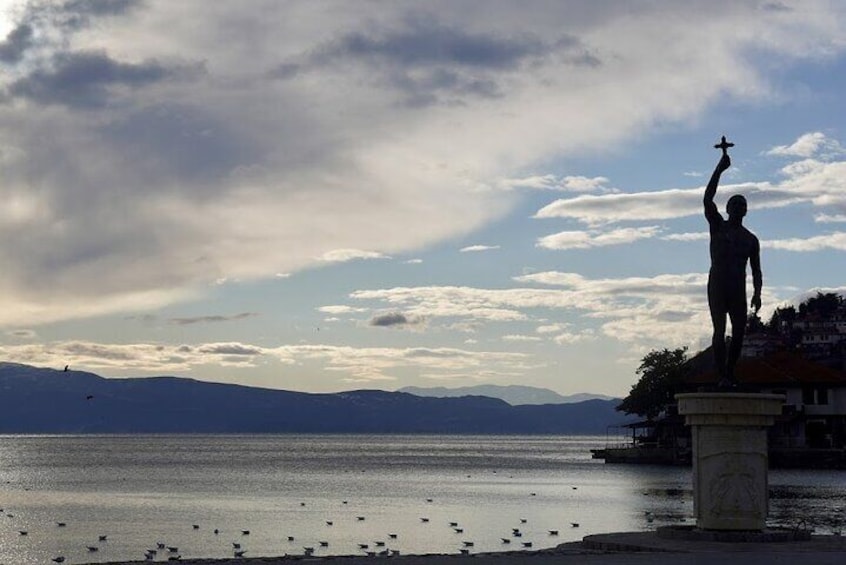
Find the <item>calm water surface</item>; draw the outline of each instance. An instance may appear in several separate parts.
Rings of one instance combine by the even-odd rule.
[[[689,469],[668,467],[608,465],[590,458],[590,449],[605,444],[602,437],[378,436],[284,436],[0,436],[0,564],[51,563],[51,558],[64,554],[67,563],[91,563],[144,558],[144,551],[159,542],[178,547],[182,557],[232,557],[234,543],[240,543],[248,557],[303,553],[303,547],[315,547],[315,555],[362,554],[359,544],[369,544],[369,550],[397,549],[404,553],[456,553],[469,542],[473,552],[521,549],[526,541],[535,549],[549,547],[594,533],[653,529],[662,524],[693,523]],[[771,475],[771,525],[808,525],[820,533],[836,532],[846,525],[846,471],[773,471]],[[168,553],[160,551],[156,561],[166,560]],[[514,538],[513,527],[523,534]]]

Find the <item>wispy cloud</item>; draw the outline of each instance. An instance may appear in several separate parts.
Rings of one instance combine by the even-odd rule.
[[[833,233],[805,238],[797,238],[766,240],[761,242],[761,246],[765,248],[798,252],[810,252],[830,249],[842,251],[846,250],[846,232],[836,232]]]
[[[320,260],[327,262],[346,262],[356,260],[389,259],[389,257],[379,252],[354,249],[335,249],[327,252],[320,256]]]
[[[338,382],[359,382],[396,379],[395,372],[402,371],[437,373],[445,377],[481,369],[508,372],[518,372],[528,367],[528,356],[518,353],[471,351],[454,348],[377,348],[325,345],[285,345],[277,347],[263,347],[239,342],[171,345],[153,343],[111,344],[77,341],[69,341],[22,345],[0,345],[0,354],[8,361],[58,367],[68,364],[78,368],[151,374],[186,372],[205,365],[212,364],[233,368],[253,368],[270,359],[291,366],[318,363],[326,370],[338,373]]]
[[[258,314],[253,312],[244,312],[232,315],[210,315],[191,317],[184,317],[170,318],[168,321],[173,324],[178,325],[190,325],[208,323],[215,323],[241,320],[258,316]]]
[[[501,249],[499,245],[472,245],[470,246],[464,247],[459,250],[462,253],[488,251]]]
[[[603,176],[589,177],[574,175],[565,176],[560,178],[551,174],[530,176],[522,178],[511,178],[500,181],[499,185],[507,189],[522,188],[541,190],[576,192],[606,192],[616,190],[607,186],[609,179]]]
[[[540,238],[537,242],[538,247],[555,250],[582,249],[624,244],[655,237],[662,230],[657,226],[646,226],[635,228],[621,228],[603,232],[599,230],[581,231],[565,231]]]

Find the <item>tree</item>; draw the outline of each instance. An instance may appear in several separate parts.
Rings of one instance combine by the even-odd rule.
[[[767,325],[768,330],[773,333],[780,333],[786,328],[784,327],[791,328],[796,319],[797,313],[795,306],[790,305],[782,307],[777,307],[774,311]]]
[[[629,394],[615,409],[630,414],[636,414],[651,420],[665,410],[667,406],[675,402],[674,395],[681,390],[687,370],[687,347],[671,350],[667,349],[651,351],[644,356],[640,365],[636,372],[640,377],[637,383],[633,385]]]
[[[823,293],[818,291],[816,296],[809,298],[799,306],[799,315],[816,314],[824,318],[830,317],[838,308],[843,303],[843,299],[836,293]]]

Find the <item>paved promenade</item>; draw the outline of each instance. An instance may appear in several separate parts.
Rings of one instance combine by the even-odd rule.
[[[294,563],[321,565],[370,565],[387,562],[398,565],[515,565],[525,563],[529,565],[670,565],[682,564],[703,565],[731,565],[737,563],[744,565],[846,565],[846,537],[834,536],[813,536],[811,540],[769,543],[736,543],[660,539],[655,532],[626,532],[587,536],[583,541],[564,544],[549,550],[533,552],[517,552],[462,555],[435,555],[384,557],[351,556],[347,557],[314,557],[290,556],[269,558],[184,560],[180,563],[191,565],[290,565]]]

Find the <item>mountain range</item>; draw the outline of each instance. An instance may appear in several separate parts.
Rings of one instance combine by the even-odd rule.
[[[611,396],[586,393],[580,393],[564,396],[550,389],[519,385],[475,385],[477,386],[446,388],[448,387],[430,387],[426,388],[410,386],[401,388],[398,392],[410,393],[419,396],[438,397],[484,396],[492,398],[498,398],[512,405],[567,404],[597,399],[606,400],[615,400]]]
[[[401,392],[362,390],[325,394],[297,392],[200,381],[177,377],[105,378],[89,372],[58,370],[11,363],[0,363],[0,433],[369,433],[498,434],[605,434],[607,426],[621,424],[625,417],[614,409],[617,401],[595,399],[577,403],[511,406],[503,400],[481,396],[450,398],[423,397]]]

